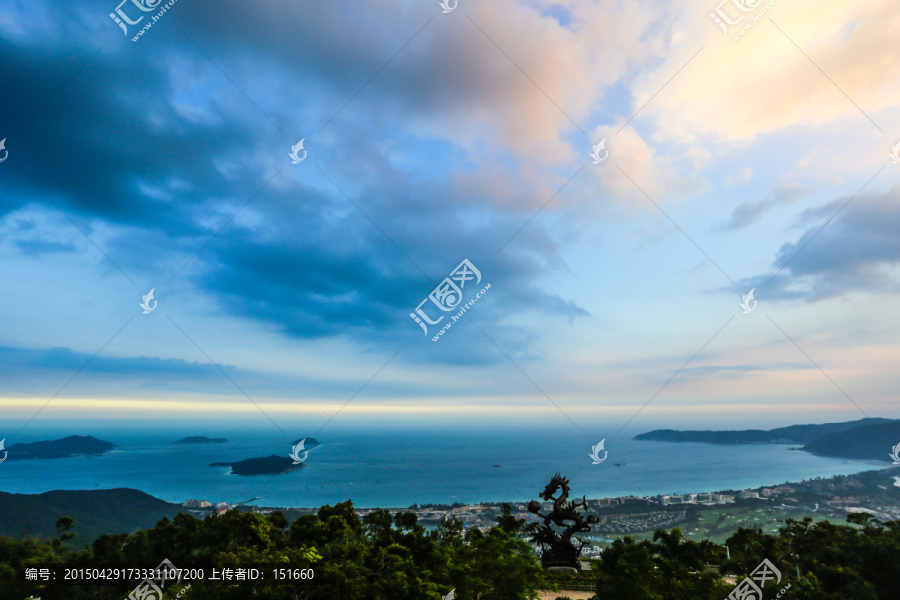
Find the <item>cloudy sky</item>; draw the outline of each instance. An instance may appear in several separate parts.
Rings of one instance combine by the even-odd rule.
[[[9,154],[0,166],[0,404],[7,443],[40,435],[42,425],[69,418],[89,423],[225,420],[250,426],[319,426],[339,412],[331,426],[551,425],[630,435],[654,428],[742,428],[900,416],[898,291],[900,255],[900,167],[888,155],[900,139],[900,15],[893,0],[780,0],[741,34],[764,4],[752,0],[720,5],[733,24],[726,33],[711,17],[715,0],[567,2],[462,0],[447,14],[436,1],[270,2],[179,0],[153,22],[164,4],[135,0],[119,5],[128,34],[113,20],[117,0],[62,4],[39,0],[8,0],[0,6],[0,135]],[[465,258],[482,274],[461,289],[466,313],[432,342],[451,317],[428,298]],[[411,316],[422,301],[428,319],[427,335]],[[753,288],[756,309],[746,315],[739,303]],[[157,306],[147,315],[139,304],[152,288]],[[295,164],[289,154],[301,138],[306,159]]]

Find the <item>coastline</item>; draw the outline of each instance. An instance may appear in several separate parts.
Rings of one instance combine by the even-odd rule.
[[[234,439],[227,445],[180,446],[167,443],[141,444],[113,438],[119,447],[104,456],[29,461],[24,473],[0,467],[0,491],[33,494],[40,488],[61,490],[133,488],[177,505],[191,498],[234,503],[261,495],[263,505],[287,507],[308,507],[339,503],[351,496],[358,507],[400,507],[430,503],[529,502],[542,489],[546,478],[557,472],[570,478],[574,493],[592,498],[698,493],[763,486],[792,481],[885,468],[891,465],[867,460],[840,460],[792,451],[781,445],[748,445],[712,448],[706,444],[635,441],[625,440],[608,445],[611,457],[604,464],[592,465],[578,439],[557,440],[552,434],[538,433],[530,438],[537,444],[557,442],[558,454],[531,456],[522,451],[521,435],[461,436],[451,433],[402,439],[377,434],[332,437],[310,458],[308,468],[273,477],[250,477],[227,474],[227,470],[207,465],[248,456],[264,456],[276,450],[271,443]],[[378,448],[377,452],[354,454],[360,448]]]

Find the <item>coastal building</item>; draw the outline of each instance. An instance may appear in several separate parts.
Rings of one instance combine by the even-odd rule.
[[[635,497],[620,497],[616,499],[619,505],[633,504],[648,503],[650,502],[649,498]]]
[[[765,497],[767,498],[773,495],[773,490],[772,490],[768,488],[764,488],[760,490],[759,494],[761,497]]]
[[[663,495],[659,497],[660,505],[666,506],[674,504],[683,504],[683,496],[673,496]]]
[[[851,497],[846,498],[835,498],[826,502],[830,506],[834,506],[841,507],[839,506],[857,505],[861,503],[857,498]]]
[[[751,490],[744,490],[739,493],[738,497],[741,499],[751,499],[760,497],[758,492]]]
[[[195,499],[189,499],[182,505],[188,508],[207,508],[211,507],[211,504],[205,500],[203,501]]]
[[[717,503],[721,502],[721,495],[717,493],[703,493],[696,495],[696,502],[701,503]]]

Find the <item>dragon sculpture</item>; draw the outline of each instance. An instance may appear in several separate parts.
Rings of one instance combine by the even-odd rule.
[[[539,496],[546,501],[553,501],[553,510],[547,515],[541,513],[541,503],[533,499],[528,505],[528,511],[544,519],[543,525],[530,541],[541,544],[542,556],[542,564],[543,568],[560,567],[580,568],[579,556],[585,543],[577,539],[578,547],[572,542],[572,534],[591,531],[590,524],[599,522],[599,518],[593,515],[583,515],[578,512],[578,508],[588,509],[584,496],[579,502],[569,500],[569,480],[557,473]],[[559,534],[552,528],[551,524],[565,529]],[[553,496],[560,491],[558,498]]]

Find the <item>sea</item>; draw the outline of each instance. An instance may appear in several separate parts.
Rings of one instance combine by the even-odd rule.
[[[324,431],[314,436],[322,445],[309,452],[304,468],[287,474],[247,476],[230,474],[230,468],[208,466],[215,462],[234,462],[248,458],[290,454],[292,440],[268,430],[230,432],[115,431],[90,433],[117,446],[106,455],[46,460],[8,461],[0,464],[0,491],[32,495],[52,490],[85,490],[133,488],[170,502],[182,503],[189,499],[234,503],[260,498],[247,504],[265,507],[311,508],[352,499],[356,507],[406,508],[412,505],[493,502],[526,502],[537,497],[555,473],[570,479],[571,497],[647,496],[747,489],[888,467],[886,462],[818,457],[784,444],[717,445],[639,441],[622,437],[605,438],[600,464],[594,464],[590,449],[599,442],[574,431],[518,428],[511,430],[396,431],[384,430]],[[229,438],[228,444],[179,445],[172,442],[188,435]]]

